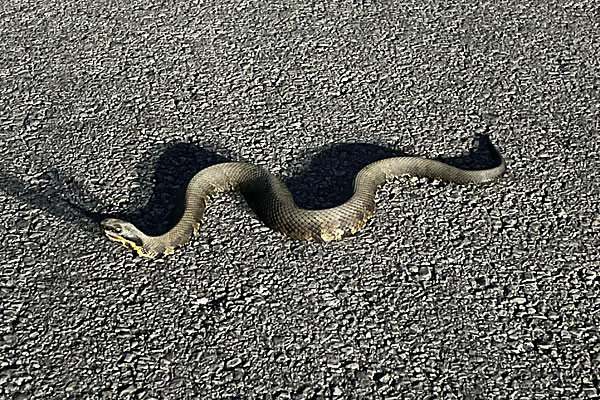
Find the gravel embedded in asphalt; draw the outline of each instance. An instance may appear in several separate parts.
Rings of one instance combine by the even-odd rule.
[[[0,12],[0,399],[210,399],[597,398],[600,394],[600,206],[599,78],[600,16],[594,2],[531,4],[520,2],[443,4],[415,2],[182,2],[154,5],[143,2],[8,2]],[[197,238],[169,258],[152,261],[140,259],[100,235],[97,220],[109,215],[127,218],[152,234],[166,231],[176,216],[185,184],[198,169],[230,159],[262,164],[286,182],[300,205],[314,209],[344,202],[359,167],[382,157],[404,154],[438,158],[469,169],[494,166],[481,139],[488,135],[507,159],[508,173],[495,184],[459,186],[405,177],[380,189],[375,215],[363,231],[342,241],[320,244],[292,241],[264,227],[239,194],[223,196],[212,202]]]

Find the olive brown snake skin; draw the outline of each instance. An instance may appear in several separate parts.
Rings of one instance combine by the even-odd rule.
[[[186,244],[198,230],[207,206],[211,199],[220,194],[231,191],[238,191],[253,200],[256,213],[267,226],[292,238],[301,240],[324,241],[338,240],[363,228],[374,212],[376,191],[381,185],[403,175],[429,178],[457,184],[480,183],[492,181],[502,176],[506,169],[504,160],[495,146],[491,146],[500,162],[497,167],[480,170],[465,170],[431,159],[416,157],[393,157],[371,163],[359,171],[354,180],[352,197],[344,203],[335,207],[317,210],[302,209],[297,206],[286,186],[264,168],[250,163],[230,162],[213,165],[200,171],[191,179],[186,191],[184,212],[178,223],[167,232],[159,236],[150,236],[143,233],[130,222],[109,218],[101,221],[101,230],[110,240],[120,242],[126,247],[136,251],[141,256],[151,258],[171,254],[176,248]]]

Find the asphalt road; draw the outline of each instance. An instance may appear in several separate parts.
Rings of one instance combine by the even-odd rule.
[[[441,2],[176,1],[153,5],[139,1],[3,2],[0,11],[0,399],[551,399],[597,398],[600,393],[600,140],[600,16],[597,2],[467,2],[451,6]],[[492,166],[484,141],[487,135],[506,157],[508,172],[498,183],[467,187],[408,178],[380,189],[375,216],[357,236],[327,244],[295,242],[265,228],[239,195],[223,196],[213,203],[197,239],[170,257],[156,262],[142,259],[100,236],[97,221],[107,215],[126,217],[152,234],[167,230],[187,181],[198,169],[227,159],[260,163],[287,182],[300,204],[317,209],[344,201],[358,167],[394,153],[437,158],[467,168]]]

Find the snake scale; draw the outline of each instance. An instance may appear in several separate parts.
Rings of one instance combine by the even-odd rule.
[[[393,157],[371,163],[359,171],[354,180],[352,197],[344,203],[335,207],[317,210],[303,209],[297,206],[290,192],[284,184],[264,168],[250,163],[230,162],[213,165],[198,172],[191,180],[186,190],[184,212],[178,223],[167,232],[159,236],[146,235],[131,223],[113,218],[107,218],[101,222],[101,230],[110,240],[122,243],[126,247],[135,251],[141,256],[149,258],[171,254],[176,248],[186,244],[198,230],[208,204],[216,196],[224,192],[238,191],[253,200],[255,210],[260,219],[268,226],[294,239],[314,241],[330,241],[340,239],[362,229],[373,214],[377,189],[382,185],[404,175],[430,178],[457,184],[482,183],[497,179],[506,171],[505,162],[495,146],[491,146],[500,162],[498,166],[489,169],[465,170],[431,159],[416,157]]]

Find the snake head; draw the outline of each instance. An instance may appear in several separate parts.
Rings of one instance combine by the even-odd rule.
[[[135,251],[140,255],[145,256],[145,253],[143,239],[145,235],[131,223],[113,218],[107,218],[100,222],[101,231],[109,240],[119,242],[127,248]]]

